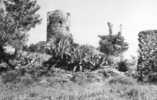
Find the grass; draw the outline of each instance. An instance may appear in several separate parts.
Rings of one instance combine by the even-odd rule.
[[[76,91],[72,93],[60,90],[61,91],[57,90],[55,92],[52,88],[50,89],[43,89],[45,93],[41,93],[43,92],[42,90],[36,91],[35,92],[35,88],[31,90],[29,90],[23,94],[12,96],[7,96],[1,100],[156,100],[157,98],[155,95],[157,94],[152,92],[156,92],[156,90],[151,91],[152,88],[154,88],[154,85],[153,87],[149,86],[130,86],[126,86],[122,87],[122,85],[118,85],[114,84],[117,86],[112,86],[114,87],[107,85],[102,87],[104,88],[100,89],[86,90],[84,92],[79,90],[79,91],[76,92]],[[99,85],[98,87],[100,88]],[[107,89],[102,89],[105,88]],[[57,92],[59,93],[56,93]]]
[[[101,76],[94,73],[87,74],[79,73],[70,74],[66,72],[58,72],[54,73],[53,72],[53,76],[48,76],[42,77],[36,81],[31,78],[31,76],[27,75],[22,77],[19,81],[20,82],[8,83],[3,84],[5,83],[0,82],[0,100],[157,100],[157,87],[156,85],[144,84],[137,83],[136,80],[129,77],[119,76],[115,76],[102,80],[104,81],[99,81]],[[86,76],[86,78],[82,80],[82,76]],[[76,81],[72,81],[74,76]]]

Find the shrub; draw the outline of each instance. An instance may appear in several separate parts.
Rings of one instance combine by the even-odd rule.
[[[78,71],[82,71],[86,69],[89,70],[93,70],[99,68],[103,63],[104,58],[105,60],[105,56],[101,53],[97,51],[94,47],[86,45],[79,45],[73,42],[74,41],[70,38],[63,38],[54,46],[53,44],[51,48],[50,46],[49,52],[52,56],[52,58],[47,62],[44,63],[50,66],[48,67],[51,68],[53,64],[56,67],[63,68],[69,70]]]
[[[15,70],[16,71],[22,76],[26,74],[30,74],[31,75],[35,78],[40,76],[44,74],[47,75],[46,73],[48,72],[47,67],[43,66],[43,62],[47,61],[51,56],[44,54],[37,53],[27,52],[23,52],[25,51],[22,52],[15,57],[14,59],[10,60],[9,59],[9,64],[7,63],[1,63],[0,66],[1,72],[0,74],[7,73],[9,71]]]
[[[46,53],[46,49],[47,43],[45,41],[41,41],[35,44],[32,44],[25,48],[23,48],[27,51],[33,52]]]
[[[117,69],[122,72],[125,72],[129,70],[128,65],[129,67],[128,62],[127,60],[121,60],[121,61],[117,63]]]
[[[103,54],[99,53],[95,54],[94,52],[96,52],[96,49],[93,47],[87,45],[84,45],[80,46],[76,48],[75,49],[72,56],[72,63],[75,67],[74,70],[77,68],[81,69],[79,70],[88,69],[93,70],[99,68],[100,68],[103,63],[103,61],[105,57]]]
[[[2,72],[6,72],[8,68],[8,64],[3,62],[0,64],[0,72],[1,70],[0,75]]]
[[[57,41],[50,43],[49,43],[48,47],[49,45],[47,52],[48,54],[52,55],[51,59],[48,59],[50,60],[44,63],[45,64],[49,66],[48,69],[50,69],[52,65],[56,65],[54,66],[57,67],[63,68],[64,65],[64,69],[70,69],[68,68],[68,64],[70,61],[71,53],[73,52],[73,48],[74,44],[73,46],[71,39],[72,38],[66,37],[64,38],[63,38],[57,42]]]

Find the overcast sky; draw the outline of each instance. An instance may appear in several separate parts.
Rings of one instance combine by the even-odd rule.
[[[37,41],[46,40],[46,15],[47,11],[51,11],[57,9],[63,10],[63,11],[72,13],[71,14],[71,33],[73,34],[75,41],[80,43],[83,44],[90,44],[96,46],[98,46],[98,42],[99,38],[96,36],[99,35],[108,34],[108,28],[106,24],[109,20],[114,26],[114,32],[117,32],[121,23],[123,26],[123,34],[121,35],[125,36],[127,42],[128,40],[130,47],[130,48],[127,54],[130,55],[134,55],[137,50],[137,43],[138,45],[137,36],[139,31],[151,29],[157,29],[157,0],[38,0],[38,4],[42,7],[41,8],[39,12],[41,15],[43,19],[42,23],[30,32],[30,42],[36,43]]]

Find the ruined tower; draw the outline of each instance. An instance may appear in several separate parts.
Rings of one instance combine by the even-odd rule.
[[[139,55],[137,69],[139,77],[139,81],[140,80],[146,81],[151,80],[152,75],[156,75],[156,76],[153,77],[156,77],[157,76],[157,34],[157,30],[149,30],[147,31],[142,31],[138,34],[139,38],[138,37],[139,43]]]
[[[5,16],[6,12],[6,8],[4,2],[4,0],[0,0],[0,13],[4,14]]]
[[[65,13],[59,10],[53,10],[55,11],[51,11],[47,13],[47,41],[51,41],[52,39],[61,38],[61,37],[70,35],[70,13]]]

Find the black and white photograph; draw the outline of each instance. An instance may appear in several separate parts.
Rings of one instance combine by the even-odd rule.
[[[0,100],[157,100],[157,0],[0,0]]]

